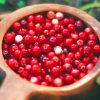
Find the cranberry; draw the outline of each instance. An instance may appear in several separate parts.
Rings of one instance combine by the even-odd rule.
[[[19,22],[15,22],[12,26],[14,31],[15,29],[16,31],[20,29],[21,26]]]
[[[60,60],[59,57],[55,56],[53,58],[52,56],[52,61],[56,64],[58,64]]]
[[[48,34],[48,35],[52,36],[56,34],[54,33],[56,33],[54,29],[51,29]]]
[[[64,63],[68,63],[72,64],[72,59],[67,57],[64,59]]]
[[[23,67],[24,66],[27,64],[27,59],[23,57],[22,59],[21,57],[20,63]]]
[[[63,85],[63,80],[60,78],[55,78],[53,81],[53,86],[59,87]]]
[[[52,69],[50,68],[54,67],[54,62],[49,60],[45,62],[45,67],[49,69]]]
[[[19,65],[18,66],[18,61],[16,59],[12,58],[9,58],[11,59],[7,59],[9,60],[7,61],[9,66],[11,67],[9,68],[12,68],[14,70],[18,69]]]
[[[85,73],[81,72],[79,76],[80,79],[84,77],[85,75]]]
[[[23,28],[20,28],[17,33],[23,36],[27,34],[27,29]]]
[[[34,46],[32,49],[32,51],[33,55],[38,56],[40,55],[41,51],[40,47],[38,46]]]
[[[18,47],[19,47],[20,51],[22,49],[26,49],[26,45],[24,43],[20,43]]]
[[[24,70],[25,71],[22,71],[21,75],[23,78],[27,78],[28,76],[28,71]]]
[[[82,61],[84,61],[82,62],[87,64],[90,63],[90,58],[88,57],[84,57]]]
[[[51,60],[55,55],[55,53],[53,52],[49,52],[48,55],[48,56]]]
[[[58,42],[62,42],[63,40],[63,35],[61,34],[57,34],[56,37],[58,41]]]
[[[82,58],[82,54],[80,52],[76,52],[75,55],[75,59],[81,59]]]
[[[88,56],[91,52],[91,48],[88,46],[84,46],[83,49],[83,54],[84,56]]]
[[[40,69],[39,65],[33,65],[31,71],[32,74],[35,75],[40,75],[41,71],[41,67]]]
[[[80,20],[79,20],[75,22],[75,26],[79,29],[82,29],[83,27],[83,22]]]
[[[8,51],[9,45],[5,43],[4,44],[3,42],[2,47],[3,50],[7,49]]]
[[[89,45],[87,46],[91,46],[91,47],[95,45],[96,43],[96,41],[90,40],[89,40],[87,44]]]
[[[40,14],[39,14],[35,16],[35,22],[38,23],[43,23],[44,21],[44,17]]]
[[[74,80],[73,76],[69,74],[65,74],[64,80],[65,84],[70,84],[74,82]]]
[[[69,19],[68,18],[64,18],[63,23],[64,26],[67,26],[69,23]]]
[[[42,84],[40,85],[44,86],[48,86],[47,82],[44,81],[40,83]]]
[[[55,36],[51,36],[48,41],[49,43],[50,44],[54,46],[57,45],[57,38]]]
[[[48,44],[43,44],[41,48],[42,52],[47,53],[51,51],[51,46]]]
[[[28,22],[34,22],[35,18],[33,15],[29,15],[27,18]]]
[[[89,63],[86,67],[87,70],[92,70],[94,68],[94,64],[93,63]]]
[[[7,33],[4,37],[4,39],[6,43],[10,43],[14,42],[15,37],[15,33],[13,32],[9,33]]]
[[[62,73],[62,67],[60,66],[57,66],[53,67],[51,71],[51,75],[54,77],[57,77],[61,75]]]
[[[98,43],[96,46],[95,44],[93,48],[95,53],[100,53],[100,45]]]
[[[75,66],[78,66],[79,65],[81,61],[76,59],[74,62]]]
[[[32,21],[28,23],[27,26],[28,29],[34,29],[34,23]]]
[[[22,22],[20,22],[22,26],[22,27],[26,27],[27,26],[27,22],[24,18],[23,20],[20,21]]]
[[[9,51],[7,50],[3,50],[2,52],[4,57],[7,58],[11,57],[10,56]]]
[[[69,30],[67,29],[63,29],[62,32],[63,36],[68,37],[70,34]]]
[[[95,34],[91,33],[90,35],[89,33],[88,39],[91,40],[96,41],[97,37]]]
[[[84,32],[88,34],[91,34],[92,32],[92,28],[88,27],[84,29]]]
[[[41,43],[45,43],[46,39],[47,38],[43,35],[40,35],[38,38],[38,42]]]
[[[68,63],[65,63],[63,66],[63,70],[69,73],[70,73],[72,69],[72,65]]]
[[[21,59],[22,57],[22,52],[19,50],[15,50],[14,55],[15,58],[17,59]]]
[[[48,82],[46,83],[51,84],[53,80],[52,76],[48,74],[44,77],[45,82]]]
[[[95,56],[92,58],[92,62],[95,64],[98,62],[99,58]]]
[[[69,22],[70,24],[74,24],[75,23],[75,19],[73,18],[69,18]]]
[[[68,47],[73,43],[73,40],[70,38],[68,38],[64,40],[64,44],[67,48]]]
[[[33,43],[37,41],[38,40],[38,36],[34,35],[32,38],[32,41]]]
[[[71,33],[71,38],[75,41],[77,41],[79,37],[78,34]]]
[[[72,44],[70,45],[70,49],[72,52],[76,52],[78,49],[78,45],[76,44]]]
[[[10,53],[13,54],[14,54],[15,50],[18,50],[19,49],[17,45],[18,44],[12,44],[10,47]]]
[[[79,77],[80,73],[80,71],[79,70],[74,68],[73,70],[72,68],[71,75],[74,77]]]
[[[46,22],[44,26],[45,29],[50,30],[52,28],[52,24],[50,22]]]
[[[24,67],[19,67],[17,72],[21,75],[24,70]]]
[[[35,84],[39,84],[40,83],[38,78],[34,76],[35,77],[31,77],[30,79],[30,83],[31,82]]]
[[[78,69],[83,72],[86,72],[86,65],[84,63],[80,63],[78,66]]]
[[[88,35],[84,32],[80,32],[79,34],[79,38],[83,40],[86,40],[87,36]]]
[[[34,57],[33,56],[30,60],[30,65],[33,66],[33,65],[38,64],[38,60]]]
[[[83,46],[84,45],[84,41],[82,39],[78,39],[80,40],[77,40],[77,45],[79,46]]]
[[[41,34],[43,32],[43,28],[40,24],[36,24],[35,26],[35,30],[37,34]]]
[[[29,73],[31,70],[32,66],[30,65],[25,65],[25,71],[26,69]]]
[[[72,24],[70,24],[68,25],[68,29],[70,32],[74,32],[75,30],[75,26]]]
[[[70,52],[67,54],[67,58],[68,57],[72,59],[76,58],[75,57],[74,53]]]
[[[32,41],[32,37],[31,36],[27,34],[27,35],[24,36],[23,41],[25,44],[30,44]]]
[[[55,12],[53,11],[49,11],[47,12],[47,16],[49,19],[53,19],[55,16]]]

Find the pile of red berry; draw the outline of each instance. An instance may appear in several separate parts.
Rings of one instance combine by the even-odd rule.
[[[38,14],[30,15],[24,18],[19,21],[13,23],[13,24],[6,34],[5,34],[3,42],[2,50],[4,58],[9,67],[17,73],[22,77],[27,79],[28,80],[33,83],[42,85],[47,86],[57,86],[57,87],[70,84],[75,82],[79,80],[87,74],[93,69],[99,58],[100,52],[100,46],[98,37],[94,33],[91,27],[86,25],[86,24],[79,19],[75,17],[70,15],[64,14],[61,12],[47,11],[49,12],[45,12]]]

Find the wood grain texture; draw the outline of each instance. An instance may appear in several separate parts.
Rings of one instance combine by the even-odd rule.
[[[89,15],[85,12],[73,7],[63,5],[55,4],[37,4],[39,5],[34,5],[23,8],[16,11],[10,14],[0,22],[0,66],[6,73],[6,77],[0,89],[0,100],[24,100],[28,98],[26,97],[32,93],[33,94],[34,94],[38,93],[50,95],[57,95],[55,96],[62,95],[71,95],[79,93],[81,91],[82,91],[92,84],[92,83],[96,77],[100,72],[100,58],[94,69],[87,75],[83,78],[77,82],[67,86],[59,87],[46,87],[38,85],[33,84],[29,82],[24,79],[23,79],[18,75],[11,70],[7,65],[4,60],[2,53],[2,41],[5,34],[10,27],[13,23],[14,22],[28,15],[45,11],[53,10],[55,11],[59,11],[70,14],[79,18],[92,27],[96,34],[97,34],[100,40],[100,25],[98,21]]]

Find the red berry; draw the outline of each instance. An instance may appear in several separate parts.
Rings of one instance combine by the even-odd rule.
[[[89,33],[88,39],[91,40],[96,41],[97,37],[95,34],[91,33],[90,35]]]
[[[54,79],[52,85],[53,83],[53,86],[59,87],[63,85],[63,82],[61,78],[56,78]]]
[[[40,35],[38,38],[38,42],[41,43],[45,43],[46,39],[47,38],[43,35]]]
[[[44,26],[45,29],[50,30],[52,28],[52,24],[50,22],[46,22]]]
[[[57,77],[61,75],[62,73],[62,67],[60,66],[56,66],[51,69],[51,74],[53,77]]]
[[[44,64],[47,69],[52,69],[50,68],[54,67],[54,62],[49,60],[44,63]]]
[[[92,32],[92,28],[88,27],[84,29],[84,32],[88,34],[91,34]]]
[[[93,48],[95,53],[100,53],[100,45],[98,44],[96,44],[96,46],[95,44]]]
[[[88,35],[84,32],[80,32],[79,34],[79,38],[83,40],[86,40],[87,36]]]
[[[51,84],[53,80],[54,79],[50,76],[52,75],[47,74],[44,78],[45,82],[47,82],[47,84]]]
[[[38,23],[43,23],[44,21],[44,17],[41,15],[39,14],[35,16],[35,22]]]
[[[35,84],[39,84],[40,82],[38,78],[36,77],[32,77],[30,78],[30,82],[31,82]]]
[[[34,29],[34,23],[32,21],[28,23],[27,26],[28,29]]]
[[[14,55],[15,58],[17,59],[21,59],[22,57],[22,52],[19,50],[15,50]]]
[[[56,64],[58,64],[60,61],[59,57],[55,56],[53,58],[52,56],[52,61]]]
[[[72,65],[68,63],[65,63],[63,66],[63,70],[68,73],[70,73],[72,69]]]
[[[68,38],[64,40],[64,45],[68,47],[73,43],[73,40],[70,38]]]
[[[32,66],[38,64],[38,60],[34,57],[33,56],[30,60],[30,65]]]
[[[21,26],[19,22],[15,22],[12,26],[15,31],[19,30]]]
[[[15,33],[13,32],[9,33],[7,33],[4,37],[4,39],[6,43],[10,43],[14,42],[15,37]]]
[[[9,66],[11,67],[9,68],[12,68],[14,70],[18,69],[19,65],[18,66],[18,61],[16,59],[12,58],[9,58],[11,59],[7,59],[9,60],[7,61]]]
[[[35,75],[40,75],[41,71],[41,69],[39,65],[33,65],[31,71],[32,74]]]
[[[32,49],[32,51],[33,55],[38,56],[39,56],[39,55],[41,52],[41,50],[39,46],[34,46]]]
[[[27,34],[27,29],[23,28],[20,28],[17,33],[23,36]]]
[[[73,70],[72,68],[71,75],[74,77],[79,77],[80,73],[80,71],[79,70],[74,68]]]
[[[62,34],[57,34],[56,37],[58,41],[58,42],[62,42],[63,41],[63,37]]]
[[[32,41],[32,37],[31,36],[27,34],[27,35],[24,36],[23,41],[25,44],[30,44]]]
[[[10,47],[10,54],[14,54],[15,51],[19,49],[17,45],[18,44],[12,44]]]
[[[68,25],[68,29],[70,32],[74,32],[75,30],[75,26],[72,24],[70,24]]]
[[[47,53],[51,51],[51,46],[48,44],[43,44],[41,48],[42,52]]]
[[[34,22],[35,18],[33,15],[29,15],[27,18],[28,22]]]
[[[49,52],[48,55],[48,56],[51,60],[55,55],[55,53],[53,52]]]
[[[65,74],[64,79],[65,84],[70,84],[74,82],[74,80],[73,76],[69,74]]]
[[[62,32],[63,36],[68,37],[70,34],[69,30],[67,29],[63,29]]]
[[[88,65],[87,63],[86,69],[90,71],[91,70],[94,68],[94,64],[93,63],[89,63]]]

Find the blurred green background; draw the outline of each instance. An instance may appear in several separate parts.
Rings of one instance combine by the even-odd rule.
[[[91,15],[95,17],[96,19],[100,21],[100,0],[0,0],[0,12],[11,11],[13,11],[14,10],[28,5],[42,3],[56,3],[68,5],[74,6],[81,9],[86,11],[87,12]]]

